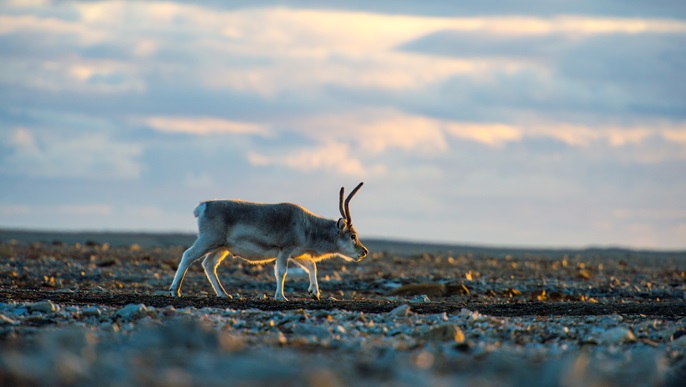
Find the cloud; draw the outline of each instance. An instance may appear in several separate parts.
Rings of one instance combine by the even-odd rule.
[[[14,7],[32,7],[48,5],[51,1],[52,0],[9,0],[9,4]]]
[[[109,60],[77,60],[73,58],[57,58],[43,62],[37,62],[20,58],[9,58],[3,65],[3,71],[0,75],[0,83],[14,87],[36,89],[41,91],[60,92],[74,92],[86,94],[95,93],[143,93],[146,89],[146,82],[137,74],[137,70],[133,64]]]
[[[247,156],[250,163],[255,166],[262,167],[271,165],[284,166],[302,172],[309,172],[321,170],[330,171],[343,175],[358,176],[368,176],[374,174],[381,174],[385,172],[385,167],[379,164],[368,167],[364,166],[360,160],[351,155],[348,145],[343,143],[328,143],[312,148],[304,148],[278,155],[273,156],[269,156],[255,152],[249,152]]]
[[[6,175],[24,175],[39,178],[57,178],[102,180],[113,179],[134,179],[139,177],[141,173],[141,167],[136,159],[142,154],[142,146],[138,144],[119,142],[104,133],[89,133],[63,137],[56,133],[48,131],[40,131],[40,138],[28,128],[19,128],[14,130],[7,144],[11,150],[4,158],[0,171]]]
[[[137,120],[158,131],[172,133],[180,133],[200,135],[219,134],[232,134],[270,136],[270,131],[266,126],[258,124],[234,121],[213,117],[183,117],[157,116],[155,117],[149,117]]]
[[[537,35],[505,35],[483,34],[475,36],[469,32],[448,30],[433,33],[401,46],[402,50],[434,56],[475,60],[483,58],[515,60],[519,67],[508,72],[502,71],[503,67],[495,68],[481,77],[457,75],[442,84],[436,91],[444,97],[459,101],[466,109],[460,110],[438,103],[443,114],[480,114],[491,119],[496,114],[512,114],[525,112],[530,115],[550,116],[558,120],[561,114],[567,114],[571,117],[585,115],[585,121],[596,121],[608,115],[632,119],[650,114],[657,117],[666,115],[683,121],[686,103],[681,85],[686,82],[686,77],[681,69],[686,65],[686,52],[681,43],[686,36],[686,32],[679,28],[659,28],[656,20],[651,27],[639,33],[622,33],[632,28],[615,28],[614,32],[574,35],[559,32]]]
[[[10,137],[9,144],[12,145],[18,149],[29,151],[34,151],[36,148],[36,144],[35,139],[32,133],[28,129],[24,128],[17,128],[14,132]]]
[[[677,143],[684,142],[686,130],[677,124],[667,125],[660,121],[645,121],[641,124],[599,124],[595,126],[561,121],[548,121],[535,118],[526,118],[512,122],[474,122],[435,118],[387,108],[365,109],[293,119],[286,122],[290,130],[322,143],[333,141],[348,143],[352,147],[374,155],[378,155],[396,149],[409,152],[438,155],[451,149],[447,138],[466,140],[497,148],[509,143],[534,138],[554,139],[572,147],[585,147],[600,143],[619,148],[632,144],[639,144],[651,138],[659,137]]]
[[[397,149],[405,151],[429,153],[436,152],[444,152],[447,148],[447,144],[440,126],[440,122],[429,117],[405,113],[397,110],[385,108],[372,109],[368,108],[358,110],[327,114],[322,114],[296,118],[288,121],[288,125],[298,133],[322,142],[333,141],[349,143],[354,149],[374,154],[379,154],[388,150]]]
[[[677,125],[666,127],[662,122],[647,122],[642,125],[627,125],[623,126],[608,124],[603,124],[591,127],[586,125],[557,121],[544,122],[533,120],[514,124],[494,123],[445,122],[444,126],[447,133],[455,137],[476,142],[493,147],[500,147],[508,143],[539,138],[559,141],[571,147],[586,148],[593,146],[608,146],[620,150],[626,150],[633,146],[630,150],[634,153],[635,159],[653,162],[674,158],[678,153],[662,153],[662,158],[654,154],[646,159],[647,154],[642,152],[651,146],[648,141],[662,139],[678,147],[682,147],[682,143],[686,142],[685,130]]]
[[[74,4],[69,7],[79,15],[78,19],[16,15],[2,17],[0,33],[37,33],[63,37],[62,44],[69,45],[73,36],[83,48],[99,44],[114,44],[130,51],[131,58],[140,57],[153,61],[154,67],[142,62],[136,70],[115,61],[104,63],[82,58],[79,64],[65,63],[68,59],[62,58],[52,63],[53,70],[33,68],[31,72],[39,80],[32,83],[36,87],[66,88],[77,79],[80,86],[102,91],[140,91],[147,87],[140,72],[155,71],[165,77],[192,76],[208,88],[228,88],[272,97],[285,90],[299,90],[325,85],[338,85],[349,88],[374,88],[390,90],[405,90],[437,83],[459,74],[482,76],[499,71],[542,70],[530,62],[492,58],[439,58],[398,50],[400,46],[441,31],[455,31],[469,34],[472,39],[479,36],[547,36],[552,34],[581,35],[660,33],[686,33],[686,23],[676,20],[566,16],[550,18],[510,16],[488,17],[431,17],[331,10],[310,10],[268,7],[231,10],[227,11],[180,3],[99,2]],[[204,71],[189,73],[188,68],[200,63]],[[171,62],[160,60],[165,53],[175,53]],[[14,63],[12,67],[19,73],[22,63]],[[172,40],[167,33],[170,28],[175,31]],[[21,74],[28,79],[29,72]]]
[[[455,137],[474,141],[491,146],[500,146],[508,142],[520,140],[523,137],[522,130],[510,125],[496,123],[494,124],[472,123],[460,123],[450,122],[445,125],[446,132]]]
[[[686,144],[686,123],[683,128],[675,129],[666,129],[662,130],[662,136],[666,139],[673,142],[679,143]]]

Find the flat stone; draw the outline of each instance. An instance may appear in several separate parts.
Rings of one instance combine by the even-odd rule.
[[[419,295],[409,300],[409,302],[414,303],[428,303],[431,301],[429,297],[426,295]]]
[[[462,330],[457,326],[453,324],[442,324],[432,328],[421,336],[421,338],[426,340],[433,341],[438,341],[459,343],[463,343],[465,340],[465,336]]]
[[[682,336],[671,342],[671,346],[673,347],[680,348],[686,348],[686,335]]]
[[[35,312],[48,313],[57,311],[59,308],[49,300],[42,301],[31,303],[26,303],[27,309],[31,312]]]
[[[81,309],[80,312],[83,316],[94,316],[99,317],[102,313],[100,309],[94,306],[88,306]]]
[[[432,283],[423,283],[421,284],[412,284],[404,285],[400,287],[396,288],[391,291],[391,295],[406,296],[421,296],[430,295],[434,297],[443,296],[447,295],[448,292],[446,284]]]
[[[141,304],[129,304],[124,307],[120,309],[116,312],[116,315],[124,320],[133,320],[142,318],[147,316],[148,309],[145,305]]]
[[[389,313],[391,316],[395,316],[402,317],[407,316],[411,313],[411,309],[409,305],[405,304],[402,305],[397,307],[390,311]]]
[[[599,344],[610,345],[617,345],[621,344],[635,341],[635,336],[632,331],[624,327],[616,327],[608,330],[602,333],[599,339]]]
[[[19,322],[4,315],[5,314],[0,314],[0,326],[14,325],[18,325],[20,323]]]

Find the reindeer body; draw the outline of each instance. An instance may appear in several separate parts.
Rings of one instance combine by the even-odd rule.
[[[286,300],[283,289],[289,259],[299,265],[309,274],[310,281],[309,294],[318,299],[320,295],[316,275],[316,262],[338,255],[345,259],[358,261],[365,257],[368,251],[360,242],[353,227],[348,206],[350,200],[363,183],[360,183],[343,204],[343,189],[341,189],[340,210],[343,217],[336,221],[317,216],[301,206],[289,203],[271,204],[247,202],[236,200],[220,200],[201,202],[193,212],[198,219],[198,237],[194,244],[184,253],[170,289],[171,296],[180,296],[180,288],[184,277],[191,263],[203,257],[203,268],[218,297],[228,297],[215,271],[223,259],[229,255],[257,264],[261,264],[276,261],[275,272],[277,287],[275,295],[276,300]]]

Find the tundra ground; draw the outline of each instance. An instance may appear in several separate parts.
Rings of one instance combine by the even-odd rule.
[[[582,382],[618,385],[628,382],[675,385],[686,373],[686,253],[637,251],[616,249],[546,250],[427,245],[376,241],[365,242],[371,253],[367,259],[357,264],[334,259],[318,264],[321,301],[307,298],[308,278],[300,271],[290,267],[285,292],[290,302],[272,301],[275,284],[272,265],[259,266],[227,258],[217,272],[231,299],[216,299],[199,262],[191,266],[182,288],[183,298],[168,297],[167,292],[184,247],[192,243],[192,236],[41,234],[0,232],[0,381],[44,385],[44,381],[25,369],[40,366],[31,354],[40,349],[57,377],[64,384],[85,385],[112,371],[128,383],[179,381],[182,385],[205,384],[229,380],[244,383],[267,384],[286,374],[293,385],[315,385],[323,378],[336,385],[363,384],[372,380],[393,384],[450,383],[565,384],[568,377]],[[232,379],[221,370],[209,375],[181,355],[165,360],[164,354],[148,354],[149,346],[137,347],[136,335],[158,338],[159,344],[176,354],[180,346],[192,354],[211,354],[214,362],[256,359],[266,356],[279,364],[268,372],[255,365],[241,367],[242,373]],[[68,333],[66,341],[89,343],[91,333],[98,344],[82,344],[71,364],[61,364],[64,348],[45,337],[79,328],[81,333]],[[97,361],[120,351],[147,357],[142,364],[102,365]],[[165,336],[165,330],[206,337],[205,344],[194,345]],[[190,316],[201,325],[185,325],[177,321]],[[532,370],[546,372],[543,379],[528,377]],[[316,367],[303,366],[302,359],[316,359]]]

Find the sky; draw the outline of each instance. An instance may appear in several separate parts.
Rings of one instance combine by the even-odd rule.
[[[686,249],[686,8],[681,1],[490,1],[484,2],[422,1],[156,2],[11,0],[0,2],[0,228],[51,230],[196,232],[192,211],[199,201],[221,198],[266,202],[295,202],[326,218],[338,218],[338,189],[366,182],[350,205],[360,237],[488,245],[566,247],[603,246],[668,249]]]

